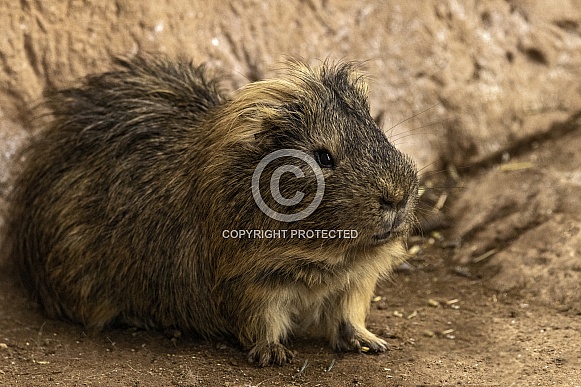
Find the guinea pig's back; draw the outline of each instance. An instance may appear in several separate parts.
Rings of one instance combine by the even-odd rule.
[[[215,82],[206,78],[204,70],[184,63],[173,64],[138,59],[130,61],[120,61],[118,70],[87,78],[80,86],[53,93],[48,99],[52,122],[25,151],[24,167],[12,194],[12,212],[9,230],[13,256],[25,285],[50,316],[73,320],[98,329],[118,320],[126,320],[138,325],[174,326],[179,319],[191,321],[191,312],[175,305],[181,303],[197,307],[193,300],[209,286],[209,273],[194,267],[191,259],[203,251],[200,225],[204,216],[200,212],[204,206],[195,200],[195,186],[201,177],[205,148],[205,118],[209,111],[219,106],[223,100]]]

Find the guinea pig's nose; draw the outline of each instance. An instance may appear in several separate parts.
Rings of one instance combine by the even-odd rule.
[[[379,198],[380,208],[385,211],[389,211],[398,210],[405,207],[406,206],[407,198],[398,199],[394,199],[386,196],[387,197],[381,197]]]
[[[385,197],[380,197],[379,201],[380,203],[380,208],[385,211],[393,210],[396,206],[396,202],[395,204],[394,201],[389,198]]]

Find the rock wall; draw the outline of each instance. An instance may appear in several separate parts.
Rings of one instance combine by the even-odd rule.
[[[313,63],[328,57],[364,60],[371,79],[372,107],[375,115],[383,111],[386,129],[396,125],[392,135],[404,150],[412,154],[421,167],[441,160],[463,165],[483,160],[533,136],[546,132],[554,122],[564,121],[581,107],[581,91],[576,81],[581,74],[581,3],[573,1],[481,1],[444,0],[427,2],[351,1],[344,0],[234,1],[212,2],[173,0],[141,1],[113,1],[1,0],[0,24],[5,26],[0,46],[0,109],[3,113],[2,121],[9,120],[26,130],[29,105],[38,100],[46,86],[62,86],[85,74],[109,68],[111,55],[128,55],[144,50],[191,57],[196,62],[207,61],[233,75],[237,86],[254,79],[269,76],[285,56],[299,56]],[[428,111],[398,125],[402,121],[431,107]]]

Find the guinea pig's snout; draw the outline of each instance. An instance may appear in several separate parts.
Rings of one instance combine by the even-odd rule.
[[[408,200],[407,196],[400,199],[396,199],[386,196],[379,198],[379,203],[381,211],[389,211],[387,212],[395,211],[400,212],[398,211],[404,210],[407,205]]]
[[[387,197],[380,197],[379,200],[381,210],[386,211],[390,211],[396,208],[398,204],[397,201],[395,201]]]
[[[380,216],[380,224],[378,228],[378,233],[373,236],[374,243],[381,243],[390,239],[393,233],[398,231],[406,220],[406,210],[408,198],[403,196],[401,199],[393,199],[387,196],[379,198]]]
[[[406,196],[400,199],[392,199],[388,197],[380,197],[379,202],[382,213],[383,223],[383,229],[390,232],[396,230],[401,226],[405,219],[406,207],[407,207],[408,197]]]

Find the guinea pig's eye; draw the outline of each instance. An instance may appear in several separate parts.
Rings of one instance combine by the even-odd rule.
[[[330,168],[334,167],[335,164],[333,158],[330,153],[326,150],[322,149],[323,150],[319,150],[315,151],[315,159],[319,165],[323,168]]]

